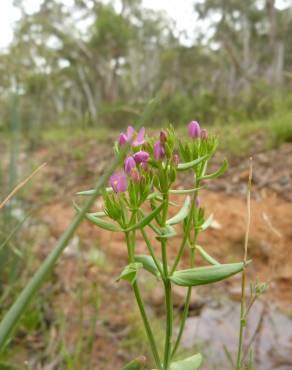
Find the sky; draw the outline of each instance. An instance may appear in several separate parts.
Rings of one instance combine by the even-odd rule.
[[[178,30],[193,30],[192,24],[194,23],[192,12],[193,0],[143,0],[144,6],[156,10],[164,10],[174,19]],[[0,0],[0,48],[4,48],[8,46],[13,37],[13,23],[18,20],[20,16],[16,8],[13,7],[13,0]],[[42,0],[26,0],[26,9],[30,12],[36,11],[41,1]],[[63,0],[64,3],[70,4],[72,0]]]

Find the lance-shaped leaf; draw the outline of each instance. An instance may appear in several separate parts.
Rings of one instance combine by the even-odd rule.
[[[125,280],[128,281],[132,284],[136,281],[137,275],[138,270],[143,267],[143,264],[138,262],[133,262],[135,263],[131,263],[125,267],[117,279],[117,281],[121,280]]]
[[[156,238],[157,240],[161,241],[163,239],[167,239],[177,235],[177,233],[175,229],[172,226],[168,225],[163,229],[159,229],[161,230],[161,234],[157,235]]]
[[[180,195],[192,193],[201,189],[201,187],[197,187],[199,188],[185,189],[173,189],[169,190],[169,193],[174,194]]]
[[[97,226],[106,230],[110,231],[119,232],[124,231],[118,225],[105,221],[96,216],[99,212],[95,213],[87,213],[85,214],[85,218]],[[74,207],[78,213],[80,212],[80,208],[74,202]],[[101,212],[101,217],[104,217],[104,212]]]
[[[105,221],[97,217],[90,215],[92,214],[87,213],[85,216],[86,219],[91,222],[95,225],[101,228],[106,230],[118,232],[119,231],[124,231],[119,226],[110,222]]]
[[[166,221],[167,226],[168,225],[172,225],[177,224],[184,220],[187,216],[189,212],[190,206],[190,202],[191,200],[189,196],[187,196],[183,205],[179,212],[173,217]]]
[[[77,195],[86,196],[90,196],[94,193],[94,189],[90,189],[90,190],[81,191],[76,193]],[[103,194],[101,193],[105,190],[108,193],[114,192],[113,191],[112,187],[106,187],[104,190],[99,192],[99,194]]]
[[[215,172],[211,174],[202,176],[199,180],[205,180],[214,179],[220,176],[221,176],[227,171],[228,167],[228,162],[225,158],[223,162],[223,163],[219,169]]]
[[[197,159],[190,162],[182,163],[178,164],[177,169],[179,171],[184,171],[189,169],[197,165],[203,161],[208,158],[209,155],[204,155],[204,156],[197,158]]]
[[[151,273],[152,274],[157,277],[160,277],[160,274],[158,269],[152,257],[148,255],[136,255],[135,257],[135,261],[142,264],[144,269]]]
[[[132,231],[134,230],[143,228],[150,223],[155,216],[159,213],[164,205],[164,203],[163,202],[160,206],[155,209],[150,213],[145,216],[137,223],[127,229],[123,230],[126,232]]]
[[[143,356],[139,357],[130,362],[121,369],[122,370],[142,370],[145,364],[146,360],[147,359]]]
[[[91,215],[91,214],[87,214],[86,213],[85,218],[97,226],[106,230],[115,232],[119,232],[124,231],[118,225],[105,221],[97,217]]]
[[[103,211],[96,211],[98,212],[87,213],[90,215],[96,217],[103,217],[107,216],[105,212]]]
[[[205,260],[212,265],[220,265],[220,263],[206,252],[201,246],[197,245],[196,244],[196,249],[197,249],[204,260]]]
[[[225,279],[242,271],[244,264],[242,263],[235,263],[231,264],[221,264],[212,266],[208,266],[183,270],[179,271],[175,271],[170,278],[175,284],[182,286],[193,286],[209,284]]]
[[[213,221],[213,214],[211,214],[206,221],[203,222],[203,224],[197,226],[196,228],[199,229],[204,230],[202,231],[206,230],[209,226],[210,227]]]
[[[202,356],[199,352],[198,354],[192,356],[180,361],[171,363],[170,368],[170,370],[198,370],[202,363]]]

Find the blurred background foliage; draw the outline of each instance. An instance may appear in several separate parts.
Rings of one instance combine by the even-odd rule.
[[[194,22],[204,21],[205,28],[187,40],[176,30],[174,20],[170,19],[166,13],[144,8],[142,0],[103,1],[99,0],[75,0],[73,6],[68,7],[60,0],[44,0],[38,11],[31,13],[26,12],[26,1],[18,1],[14,3],[21,11],[21,17],[15,26],[14,39],[10,46],[0,52],[0,126],[3,131],[10,125],[10,112],[11,94],[16,93],[20,96],[20,115],[23,129],[28,133],[59,126],[82,127],[121,126],[134,121],[139,115],[148,100],[159,92],[162,100],[160,107],[153,113],[152,123],[167,121],[175,123],[187,122],[194,117],[208,124],[247,121],[265,118],[275,113],[292,109],[292,6],[290,2],[278,9],[276,0],[257,1],[253,0],[215,0],[195,1],[193,6]]]

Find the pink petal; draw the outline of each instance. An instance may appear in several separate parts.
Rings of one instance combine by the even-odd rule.
[[[129,142],[132,138],[134,133],[134,128],[132,126],[128,126],[127,131],[127,138]]]
[[[118,143],[119,145],[123,145],[127,143],[128,140],[126,135],[123,133],[122,132],[119,136]]]

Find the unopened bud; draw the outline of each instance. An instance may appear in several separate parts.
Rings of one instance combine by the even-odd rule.
[[[208,138],[208,131],[205,129],[201,129],[201,131],[200,136],[202,140],[207,140]]]
[[[160,143],[164,144],[167,140],[167,136],[165,132],[166,131],[161,131],[160,134]]]

